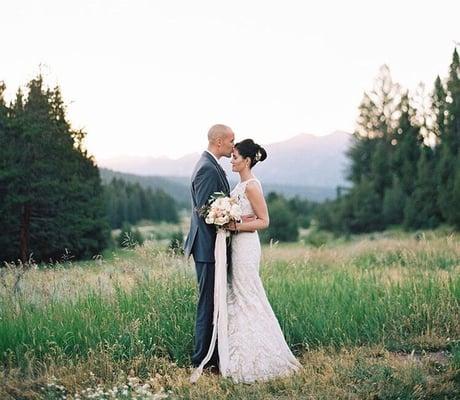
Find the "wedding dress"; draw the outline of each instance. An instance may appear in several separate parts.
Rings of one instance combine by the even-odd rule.
[[[226,370],[221,372],[237,382],[250,382],[270,379],[280,376],[285,376],[299,369],[301,365],[292,354],[286,342],[277,319],[268,300],[259,275],[259,268],[261,252],[259,237],[257,232],[240,232],[232,237],[232,265],[228,275],[227,293],[228,343],[228,364]],[[245,195],[246,185],[253,180],[261,187],[259,181],[253,178],[237,184],[231,193],[231,197],[236,197],[244,215],[254,214],[251,204]]]
[[[278,377],[286,376],[300,369],[301,365],[290,351],[275,315],[268,300],[259,275],[259,268],[261,252],[259,237],[257,232],[241,232],[232,236],[232,261],[230,270],[226,271],[221,256],[225,254],[225,234],[220,230],[216,243],[216,262],[214,300],[214,325],[210,347],[207,355],[200,366],[195,370],[190,379],[192,383],[196,382],[201,374],[203,367],[209,360],[217,342],[219,357],[219,368],[222,375],[231,378],[235,382],[250,383],[256,381],[264,381]],[[254,178],[237,184],[231,193],[231,197],[236,197],[244,215],[253,215],[254,211],[245,193],[246,185],[251,181],[256,181],[262,191],[260,182]]]

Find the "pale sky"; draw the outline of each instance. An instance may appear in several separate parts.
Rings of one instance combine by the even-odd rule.
[[[162,156],[176,157],[204,149],[207,131],[213,123],[223,123],[233,127],[237,140],[251,137],[262,144],[285,140],[300,133],[327,134],[337,130],[353,131],[363,92],[370,90],[381,64],[389,64],[394,80],[413,91],[421,80],[430,90],[437,74],[446,77],[455,42],[460,40],[460,0],[366,0],[278,1],[160,0],[99,0],[13,0],[0,3],[0,79],[6,82],[8,98],[37,74],[41,63],[47,84],[60,84],[72,124],[87,131],[86,148],[99,159],[119,155]]]

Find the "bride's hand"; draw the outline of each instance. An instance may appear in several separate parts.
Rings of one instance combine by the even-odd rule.
[[[231,221],[225,225],[224,226],[225,229],[231,231],[236,231],[237,229],[236,224],[238,223],[235,221]]]
[[[247,215],[245,215],[241,217],[243,223],[244,222],[251,222],[257,219],[257,217],[255,215],[251,214]]]
[[[237,227],[238,222],[234,221],[230,221],[228,224],[224,225],[224,228],[232,232],[237,232],[239,231],[238,226]],[[246,215],[241,217],[241,219],[240,223],[251,222],[257,219],[257,218],[255,215],[251,214],[250,215]],[[251,231],[249,232],[253,232],[255,231]]]

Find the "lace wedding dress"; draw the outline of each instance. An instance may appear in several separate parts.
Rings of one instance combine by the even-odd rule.
[[[259,275],[259,267],[261,252],[259,237],[257,232],[240,232],[232,237],[232,265],[227,277],[227,336],[228,358],[225,370],[221,371],[224,376],[229,376],[236,382],[247,382],[262,381],[281,376],[285,376],[299,369],[301,365],[293,355],[286,342],[277,319],[268,300]],[[245,193],[246,185],[253,180],[261,187],[257,178],[238,183],[230,195],[237,198],[244,215],[255,214]]]

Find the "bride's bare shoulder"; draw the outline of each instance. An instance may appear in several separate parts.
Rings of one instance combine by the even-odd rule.
[[[257,179],[253,179],[246,184],[246,189],[245,187],[246,194],[250,196],[252,195],[261,194],[262,192],[262,188],[261,184]]]

